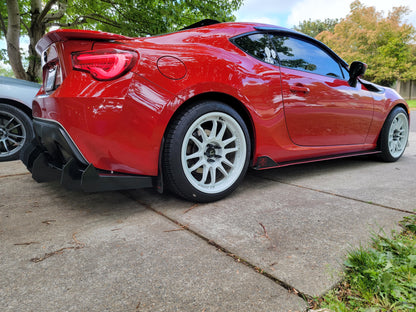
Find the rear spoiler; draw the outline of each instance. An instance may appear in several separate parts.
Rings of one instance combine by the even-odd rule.
[[[74,40],[98,40],[102,41],[123,40],[134,40],[134,38],[116,34],[104,32],[96,31],[85,30],[63,29],[60,29],[53,31],[46,34],[40,39],[36,45],[36,51],[40,56],[44,50],[53,43],[61,41]]]

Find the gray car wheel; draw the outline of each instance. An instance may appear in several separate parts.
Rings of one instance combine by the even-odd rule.
[[[13,106],[6,104],[0,103],[0,161],[5,161],[18,159],[22,147],[33,138],[34,134],[31,120],[25,113]]]

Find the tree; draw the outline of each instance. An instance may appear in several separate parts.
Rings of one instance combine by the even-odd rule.
[[[377,12],[374,7],[366,7],[359,0],[355,0],[351,5],[350,13],[335,26],[333,31],[324,31],[316,37],[332,48],[343,58],[348,62],[356,60],[361,60],[369,65],[366,75],[367,78],[375,82],[383,85],[390,86],[399,79],[405,81],[412,79],[416,79],[416,29],[411,25],[403,22],[404,17],[408,14],[409,10],[405,7],[394,7],[385,18],[381,12]]]
[[[107,31],[132,36],[153,35],[177,30],[204,18],[209,18],[221,21],[230,21],[235,19],[232,13],[240,7],[243,0],[95,0],[6,0],[7,2],[0,2],[0,39],[6,39],[8,60],[17,78],[34,81],[40,78],[40,59],[37,55],[35,49],[36,43],[46,32],[51,26],[69,28],[83,28]],[[30,38],[28,64],[27,70],[25,70],[19,41],[20,35],[26,35]]]
[[[0,65],[0,76],[10,77],[14,77],[13,73],[10,69],[5,67],[1,64]]]
[[[339,19],[330,19],[328,18],[323,21],[319,20],[315,20],[313,21],[310,19],[306,21],[300,22],[299,25],[294,27],[295,30],[303,33],[312,37],[315,37],[322,32],[325,31],[333,32],[334,30],[335,25],[339,23]]]
[[[35,49],[36,42],[41,38],[46,31],[48,24],[52,21],[56,21],[64,16],[66,3],[55,0],[50,0],[44,5],[42,0],[8,0],[0,3],[0,38],[5,38],[7,43],[7,53],[9,62],[16,78],[24,79],[34,81],[40,76],[40,59],[37,57]],[[20,34],[25,34],[30,38],[29,51],[29,61],[27,70],[26,72],[23,65],[22,54],[20,48]]]

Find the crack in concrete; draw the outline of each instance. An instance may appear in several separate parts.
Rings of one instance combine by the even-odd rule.
[[[27,172],[29,173],[10,174],[6,175],[0,175],[0,178],[6,178],[10,177],[19,176],[28,175],[32,173]]]
[[[381,204],[375,203],[370,201],[366,201],[361,199],[351,197],[344,195],[331,192],[317,189],[292,183],[288,182],[285,182],[280,180],[267,177],[258,177],[265,180],[266,180],[283,184],[300,188],[325,194],[354,201],[371,205],[403,213],[416,215],[416,211],[413,212],[398,208],[388,206]]]
[[[85,244],[79,241],[76,237],[76,233],[77,235],[76,231],[72,236],[73,239],[76,246],[64,247],[58,250],[52,252],[46,253],[41,257],[34,257],[29,260],[35,263],[38,263],[44,260],[53,256],[62,254],[67,250],[76,250],[81,249],[85,247]]]
[[[257,273],[271,280],[280,286],[284,288],[290,293],[296,295],[305,301],[309,305],[313,298],[313,297],[309,295],[298,290],[294,287],[268,273],[263,269],[259,267],[240,257],[221,245],[199,233],[192,229],[187,225],[185,225],[175,219],[168,216],[154,208],[149,204],[136,199],[127,192],[125,191],[119,191],[124,195],[138,203],[143,206],[147,209],[159,215],[173,223],[178,226],[180,230],[184,230],[196,236],[215,248],[227,256],[232,258],[236,262],[246,266],[253,270]]]

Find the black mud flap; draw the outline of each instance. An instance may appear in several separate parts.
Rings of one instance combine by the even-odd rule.
[[[100,173],[91,163],[85,170],[82,175],[81,180],[81,187],[83,191],[90,192],[107,191],[118,190],[133,189],[146,188],[153,187],[153,182],[154,178],[149,176],[142,176],[132,175],[113,173]]]
[[[35,160],[42,152],[43,151],[36,141],[36,139],[33,139],[33,140],[24,146],[20,152],[19,158],[24,164],[29,171],[32,172],[32,170],[33,164]]]
[[[44,153],[40,153],[38,157],[34,160],[32,168],[32,176],[34,180],[40,183],[44,182],[48,182],[55,181],[60,179],[61,174],[59,169],[55,167],[53,167],[49,164],[46,153],[42,152]]]

